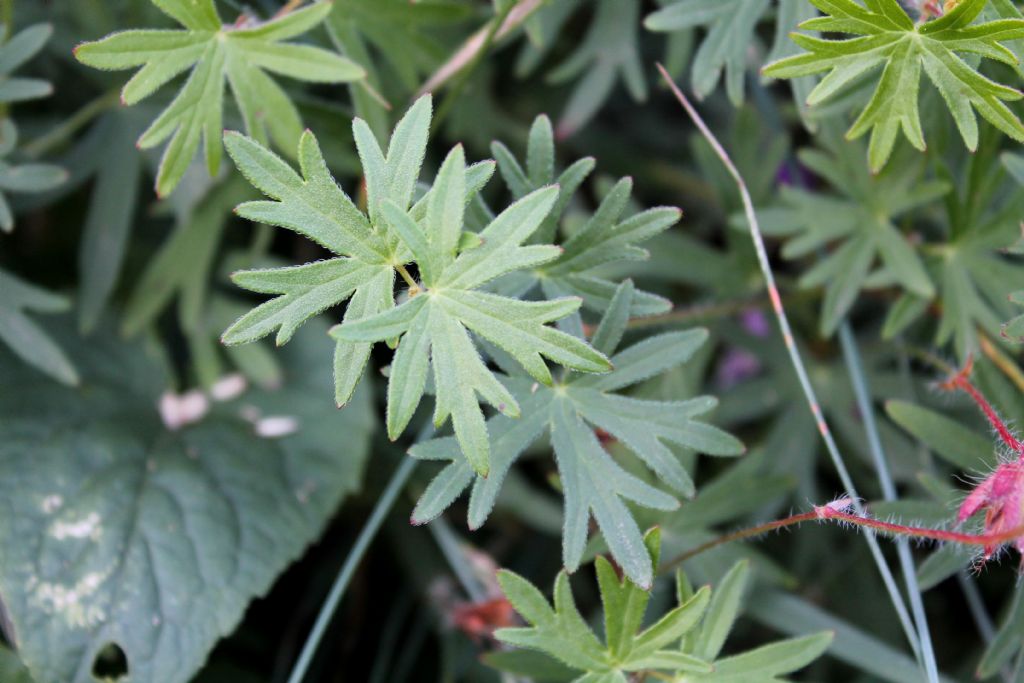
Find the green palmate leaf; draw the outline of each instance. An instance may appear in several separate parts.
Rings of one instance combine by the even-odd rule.
[[[549,73],[548,80],[555,83],[564,82],[583,74],[573,91],[558,124],[559,137],[570,136],[588,123],[610,96],[618,79],[622,79],[631,97],[637,101],[646,100],[647,85],[643,74],[637,40],[640,0],[598,0],[595,14],[585,37],[576,50]]]
[[[113,644],[123,652],[132,680],[185,683],[193,677],[218,639],[235,628],[250,601],[267,590],[276,576],[317,537],[343,497],[358,487],[373,425],[369,396],[362,395],[341,413],[319,397],[328,385],[326,324],[307,328],[284,353],[284,388],[273,391],[249,390],[225,404],[211,398],[207,414],[198,422],[170,431],[155,408],[169,380],[162,367],[143,347],[116,342],[116,333],[98,334],[83,344],[66,323],[59,333],[83,373],[81,388],[71,389],[41,381],[6,354],[0,360],[0,475],[4,513],[0,522],[0,598],[19,655],[37,683],[93,683],[93,661]]]
[[[331,176],[313,134],[306,132],[299,142],[300,175],[256,141],[231,132],[225,136],[227,150],[245,177],[273,201],[250,202],[237,207],[237,213],[245,218],[294,230],[339,255],[335,258],[294,267],[236,272],[234,282],[249,290],[278,296],[245,314],[223,333],[225,344],[247,343],[277,331],[277,344],[284,344],[305,321],[323,310],[350,299],[344,320],[352,321],[393,308],[394,267],[403,257],[396,253],[400,245],[380,218],[380,205],[386,200],[402,208],[409,207],[425,151],[430,118],[431,99],[422,97],[397,125],[388,154],[384,155],[366,124],[356,118],[353,128],[364,169],[369,208],[368,215],[359,210]],[[347,402],[358,384],[370,352],[371,344],[338,341],[335,353],[335,397],[339,406]]]
[[[659,671],[674,676],[673,680],[730,682],[782,680],[777,678],[801,669],[822,654],[831,641],[831,634],[825,633],[779,642],[742,654],[714,661],[736,619],[749,572],[743,564],[734,567],[714,592],[707,586],[694,593],[680,571],[676,575],[678,605],[645,629],[640,630],[651,594],[628,578],[620,579],[610,562],[598,556],[595,566],[604,614],[604,643],[597,637],[577,610],[566,571],[561,572],[555,581],[553,605],[549,604],[540,591],[523,577],[503,569],[497,577],[508,600],[527,623],[527,627],[498,629],[496,639],[513,647],[535,651],[576,672],[573,683],[607,682],[628,683],[631,673]],[[660,533],[656,528],[645,535],[643,544],[652,564],[657,566],[660,550]],[[502,670],[521,671],[533,657],[517,658],[515,649],[512,656],[489,661]],[[559,668],[532,663],[533,670],[562,672]]]
[[[1024,140],[1024,125],[1005,103],[1021,99],[1021,92],[985,77],[956,53],[969,53],[1015,66],[1019,58],[1001,42],[1024,38],[1024,19],[1009,18],[974,24],[988,0],[963,0],[943,16],[921,24],[915,24],[896,0],[865,0],[864,6],[852,0],[810,0],[826,15],[803,22],[801,28],[858,36],[840,41],[793,33],[792,39],[807,52],[769,64],[764,70],[765,76],[791,78],[829,71],[828,75],[812,90],[807,101],[812,105],[823,103],[872,70],[883,68],[875,93],[846,135],[852,139],[871,131],[868,156],[871,169],[878,172],[889,159],[900,129],[913,146],[924,151],[925,145],[918,106],[919,83],[922,70],[940,92],[969,150],[978,146],[978,129],[975,111],[1015,140]]]
[[[679,0],[645,17],[644,26],[649,30],[659,32],[672,32],[689,30],[698,27],[707,27],[707,33],[696,52],[691,65],[691,81],[693,90],[698,98],[703,98],[715,91],[724,70],[726,91],[731,101],[738,107],[744,100],[744,79],[751,43],[756,39],[755,30],[760,20],[770,7],[769,3],[758,0]]]
[[[444,162],[428,198],[425,217],[419,224],[396,203],[386,201],[382,212],[419,268],[423,283],[409,290],[408,299],[395,309],[356,321],[345,321],[331,333],[338,339],[350,342],[375,342],[401,337],[389,380],[388,433],[394,439],[405,429],[425,390],[429,361],[432,365],[437,396],[433,421],[440,426],[450,417],[461,449],[478,474],[488,473],[490,448],[486,425],[476,394],[500,412],[513,417],[520,415],[519,403],[482,361],[469,334],[473,333],[493,343],[517,361],[537,381],[550,386],[552,378],[543,358],[585,372],[604,372],[611,368],[606,357],[575,337],[547,326],[578,309],[580,300],[568,298],[542,302],[527,302],[481,291],[480,287],[502,274],[543,264],[557,257],[559,248],[548,245],[522,246],[552,208],[559,189],[550,187],[533,192],[507,208],[479,234],[480,246],[459,252],[467,183],[465,161],[461,147],[456,147]]]
[[[576,296],[582,298],[584,307],[600,312],[606,311],[617,285],[599,270],[601,266],[617,262],[646,260],[650,255],[640,245],[678,222],[681,212],[673,207],[656,207],[622,219],[632,192],[632,179],[622,178],[607,194],[594,214],[562,242],[563,251],[556,259],[532,269],[507,276],[496,284],[497,290],[511,295],[528,296],[540,287],[546,296]],[[533,242],[554,241],[576,191],[595,166],[593,158],[580,159],[556,176],[554,138],[549,119],[543,115],[536,118],[531,126],[525,160],[521,164],[501,142],[492,143],[492,153],[497,161],[499,171],[511,193],[516,199],[556,181],[560,191],[554,207],[535,234]],[[631,316],[655,315],[670,310],[672,302],[650,293],[637,291],[632,296]],[[579,328],[578,314],[574,318],[575,328]]]
[[[312,134],[303,135],[298,153],[302,176],[255,141],[233,133],[227,137],[228,152],[252,183],[275,201],[250,202],[237,208],[242,217],[293,229],[337,254],[337,258],[290,268],[236,273],[235,282],[250,290],[281,295],[246,314],[223,334],[226,343],[250,342],[278,329],[278,343],[284,343],[308,317],[352,297],[341,325],[332,333],[337,341],[335,369],[337,402],[344,403],[358,382],[374,342],[400,340],[389,383],[388,432],[394,439],[405,429],[423,395],[431,361],[437,393],[435,420],[439,426],[451,416],[457,437],[478,471],[487,472],[489,442],[477,395],[503,413],[518,415],[518,403],[486,367],[476,350],[470,332],[492,341],[513,356],[537,381],[552,382],[542,357],[591,373],[608,370],[607,359],[576,338],[546,326],[578,309],[580,301],[525,302],[477,290],[500,275],[549,262],[560,254],[557,246],[523,245],[549,213],[559,189],[552,187],[538,190],[508,208],[477,235],[467,235],[463,228],[465,206],[491,175],[493,164],[466,165],[462,147],[455,147],[442,166],[432,189],[410,208],[423,160],[431,114],[429,97],[420,98],[397,126],[385,156],[366,123],[357,119],[352,126],[366,180],[367,214],[362,213],[333,181]],[[403,304],[395,308],[393,288],[396,269],[411,285]],[[414,285],[404,265],[415,262],[423,281]]]
[[[540,386],[520,374],[503,381],[521,408],[521,419],[496,416],[487,421],[491,442],[491,468],[486,478],[474,473],[473,465],[450,436],[414,446],[409,453],[420,459],[450,461],[427,488],[413,513],[413,521],[421,524],[439,515],[472,483],[468,522],[473,529],[482,525],[493,508],[504,478],[517,458],[549,430],[565,496],[564,562],[571,571],[579,566],[587,539],[589,518],[594,517],[615,559],[633,581],[649,586],[654,572],[641,543],[641,533],[625,501],[665,511],[677,508],[677,500],[626,471],[610,456],[594,432],[597,427],[622,443],[645,462],[662,480],[681,493],[692,494],[693,482],[667,444],[675,444],[715,455],[737,455],[744,449],[734,437],[696,419],[716,406],[712,397],[670,402],[635,399],[614,393],[685,362],[707,339],[704,329],[653,336],[611,356],[615,370],[605,375],[569,375],[551,386]],[[619,343],[631,303],[632,284],[627,281],[621,287],[592,341],[596,349],[611,355]]]
[[[920,165],[903,154],[879,174],[871,175],[857,159],[858,147],[830,140],[827,152],[809,149],[801,151],[799,157],[803,164],[830,182],[840,195],[815,193],[794,186],[782,189],[782,206],[759,212],[766,234],[788,238],[782,253],[786,258],[795,259],[815,255],[826,247],[832,247],[831,251],[802,276],[800,283],[805,287],[825,286],[821,317],[821,333],[831,335],[848,312],[862,289],[895,283],[908,293],[924,298],[934,297],[935,288],[918,253],[894,222],[897,218],[946,194],[951,187],[943,181],[921,181]]]
[[[37,24],[20,31],[0,47],[0,103],[8,103],[35,99],[50,95],[53,90],[51,84],[43,80],[31,78],[11,77],[12,72],[36,55],[50,38],[53,30],[49,24]]]
[[[944,345],[951,341],[961,361],[980,349],[979,329],[994,339],[1000,339],[1002,324],[1016,312],[1008,294],[1024,289],[1024,270],[1020,266],[1020,218],[1024,209],[1024,193],[1019,192],[1015,182],[1008,179],[1003,166],[997,163],[997,139],[990,135],[977,153],[969,156],[960,168],[953,169],[940,162],[939,173],[951,180],[954,188],[946,197],[944,213],[940,214],[947,237],[945,243],[923,247],[930,276],[936,284],[941,313],[935,335],[935,344]],[[898,333],[922,317],[932,300],[906,293],[893,308],[883,331],[890,336]]]
[[[79,379],[77,371],[65,353],[46,331],[28,317],[27,312],[56,313],[68,310],[70,306],[68,299],[36,287],[5,271],[0,270],[0,340],[24,361],[64,384],[75,385]]]
[[[712,667],[706,661],[669,648],[698,623],[708,603],[711,591],[706,587],[672,610],[644,631],[638,633],[650,596],[647,590],[627,579],[620,580],[606,558],[599,557],[596,562],[596,571],[604,609],[605,643],[601,642],[580,615],[574,601],[566,571],[561,572],[555,581],[553,609],[538,590],[524,578],[507,570],[499,572],[498,580],[507,598],[528,623],[529,627],[499,629],[495,635],[498,640],[514,647],[538,650],[555,658],[571,668],[585,673],[573,679],[577,682],[603,680],[626,683],[629,672],[647,669],[660,669],[683,673],[711,673]],[[660,547],[660,533],[656,529],[646,534],[644,548],[652,564],[657,564]]]
[[[209,173],[217,172],[221,156],[223,93],[226,78],[250,134],[264,141],[268,134],[282,149],[293,150],[301,133],[299,114],[287,95],[266,72],[310,82],[325,83],[350,82],[364,77],[364,71],[355,62],[322,48],[282,41],[301,35],[323,21],[332,8],[331,2],[320,2],[262,23],[249,18],[228,26],[222,25],[212,0],[153,0],[157,7],[183,26],[183,30],[135,30],[116,33],[101,40],[80,45],[74,51],[80,62],[97,68],[119,70],[141,67],[122,89],[122,102],[132,105],[149,96],[175,76],[192,69],[179,94],[142,135],[138,143],[141,148],[154,147],[169,139],[162,157],[156,185],[157,193],[164,196],[174,190],[202,143]]]

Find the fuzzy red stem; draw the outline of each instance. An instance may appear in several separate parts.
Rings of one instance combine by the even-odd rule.
[[[819,519],[841,521],[895,535],[958,543],[965,545],[992,547],[1000,545],[1024,535],[1024,524],[1004,532],[988,534],[973,534],[905,525],[882,521],[845,512],[826,506],[816,507],[815,514]]]
[[[952,381],[953,386],[960,389],[969,395],[981,409],[1004,443],[1014,451],[1020,458],[1024,460],[1024,444],[1016,439],[988,401],[981,393],[963,374],[956,376]]]
[[[998,434],[1001,440],[1019,456],[1019,460],[1024,461],[1024,444],[1017,440],[992,406],[977,388],[970,382],[969,378],[973,369],[973,356],[969,356],[963,368],[957,372],[945,382],[940,385],[943,389],[952,391],[958,389],[963,391],[969,395],[979,407]]]
[[[810,521],[831,521],[844,522],[889,534],[956,543],[972,546],[995,547],[1020,537],[1024,535],[1024,524],[1001,533],[983,534],[972,534],[936,529],[903,525],[878,520],[843,511],[830,505],[816,506],[813,511],[802,513],[732,532],[721,536],[683,553],[668,561],[660,568],[662,572],[706,551],[731,542],[761,535],[770,531],[796,525]]]

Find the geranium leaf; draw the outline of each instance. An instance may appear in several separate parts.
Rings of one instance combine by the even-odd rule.
[[[209,173],[218,171],[220,157],[224,82],[229,83],[249,133],[264,142],[267,130],[281,148],[291,151],[297,143],[302,129],[295,106],[265,71],[308,82],[331,83],[349,82],[363,78],[366,72],[353,61],[322,48],[281,42],[302,34],[323,21],[332,8],[331,2],[319,2],[265,22],[243,21],[223,26],[212,1],[152,0],[160,9],[184,26],[184,30],[132,30],[113,34],[101,40],[79,45],[74,52],[79,61],[95,68],[117,70],[142,67],[122,89],[122,101],[130,105],[145,99],[177,75],[192,69],[179,93],[139,139],[140,148],[154,147],[169,139],[160,164],[155,188],[160,196],[173,192],[202,143]]]
[[[807,52],[780,60],[766,66],[763,74],[780,79],[830,72],[808,96],[810,105],[822,103],[868,72],[883,66],[882,75],[871,99],[846,135],[852,139],[871,132],[868,154],[870,169],[878,172],[889,160],[900,130],[915,148],[926,149],[918,106],[918,90],[922,69],[941,94],[967,147],[973,151],[979,143],[975,111],[1007,135],[1024,142],[1024,125],[1005,103],[1022,98],[1020,91],[988,79],[956,53],[970,53],[1014,65],[1018,59],[1001,42],[1024,38],[1024,19],[1016,18],[973,24],[988,0],[962,0],[941,17],[916,25],[896,0],[877,0],[864,7],[851,0],[811,0],[825,15],[801,23],[802,28],[857,36],[849,39],[828,39],[793,33],[793,40]]]

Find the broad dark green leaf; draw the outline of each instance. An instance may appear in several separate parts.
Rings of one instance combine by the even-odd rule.
[[[5,353],[0,362],[0,482],[3,513],[0,517],[0,592],[19,654],[38,683],[91,683],[94,657],[112,642],[124,652],[133,680],[184,683],[197,671],[218,639],[234,629],[249,602],[267,590],[276,576],[315,539],[344,496],[358,488],[373,421],[367,394],[362,394],[341,413],[319,398],[331,382],[326,369],[329,347],[324,324],[309,325],[284,354],[285,374],[282,388],[270,391],[251,389],[225,404],[208,397],[202,400],[208,414],[176,431],[166,427],[156,406],[162,402],[168,420],[167,377],[150,349],[116,342],[113,333],[98,334],[86,344],[74,337],[66,324],[58,335],[84,373],[79,388],[71,389],[40,380]]]

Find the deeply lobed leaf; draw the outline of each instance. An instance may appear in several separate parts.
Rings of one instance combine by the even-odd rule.
[[[499,571],[498,582],[509,601],[527,623],[527,627],[498,629],[496,639],[512,647],[532,650],[573,670],[573,683],[602,681],[627,682],[629,672],[664,672],[675,680],[698,681],[772,681],[801,669],[821,655],[833,638],[829,632],[774,643],[742,654],[715,660],[736,620],[750,571],[744,562],[733,567],[714,591],[707,585],[694,593],[682,572],[677,572],[677,606],[645,629],[640,630],[650,597],[649,591],[627,578],[620,579],[611,564],[603,557],[596,558],[595,567],[604,616],[604,640],[603,644],[583,619],[576,606],[566,572],[559,573],[554,586],[553,604],[549,604],[539,590],[523,577],[507,570]],[[532,662],[526,652],[514,650],[505,657],[488,661],[504,670],[517,671],[522,662],[530,661],[535,670],[542,662]],[[653,565],[658,565],[661,541],[661,532],[655,528],[644,536],[644,549]]]
[[[806,51],[765,66],[765,76],[791,78],[829,72],[807,97],[810,105],[826,101],[868,72],[884,67],[872,98],[846,134],[851,139],[871,132],[868,154],[870,168],[877,173],[889,159],[900,131],[916,149],[926,149],[918,105],[918,88],[922,69],[941,94],[967,147],[973,151],[979,145],[976,112],[1010,137],[1024,142],[1024,125],[1005,102],[1021,99],[1021,92],[987,78],[956,53],[968,53],[1014,65],[1018,58],[1001,43],[1024,37],[1024,18],[1003,19],[974,24],[988,0],[964,0],[951,8],[944,16],[916,25],[896,0],[875,0],[864,7],[851,0],[810,0],[826,15],[803,22],[801,28],[850,34],[858,37],[840,40],[793,34],[793,40]]]
[[[202,143],[209,173],[216,174],[220,162],[224,83],[229,83],[248,132],[265,143],[268,134],[281,148],[291,150],[301,135],[300,115],[291,100],[266,72],[309,82],[338,83],[362,79],[366,72],[352,60],[318,47],[282,42],[305,33],[325,19],[332,6],[331,1],[321,1],[262,23],[247,17],[231,25],[223,25],[212,0],[153,0],[154,4],[185,28],[181,30],[132,30],[112,34],[101,40],[82,44],[74,50],[77,60],[99,69],[120,70],[141,67],[122,89],[122,101],[129,106],[145,99],[176,76],[191,70],[181,90],[138,140],[139,147],[150,148],[169,140],[162,156],[155,188],[162,197],[175,189]]]
[[[627,472],[615,461],[594,433],[599,428],[623,443],[676,491],[692,496],[693,482],[666,443],[719,455],[738,455],[744,447],[733,437],[696,419],[712,409],[716,402],[708,396],[680,402],[663,402],[626,397],[614,393],[685,362],[708,338],[704,330],[662,334],[636,344],[610,357],[615,370],[601,375],[568,375],[551,386],[538,386],[520,374],[503,380],[520,406],[523,417],[517,420],[498,415],[487,421],[491,440],[491,467],[486,478],[479,476],[453,438],[442,438],[415,445],[410,452],[416,458],[450,462],[426,489],[412,516],[420,524],[440,514],[472,483],[468,523],[475,528],[483,524],[493,507],[504,478],[517,457],[549,431],[564,494],[563,560],[570,571],[579,566],[587,540],[589,519],[594,517],[616,561],[633,581],[648,586],[654,574],[640,532],[626,501],[650,508],[672,510],[679,505],[674,498]],[[633,288],[629,281],[621,285],[592,341],[602,352],[613,354],[625,329]]]

